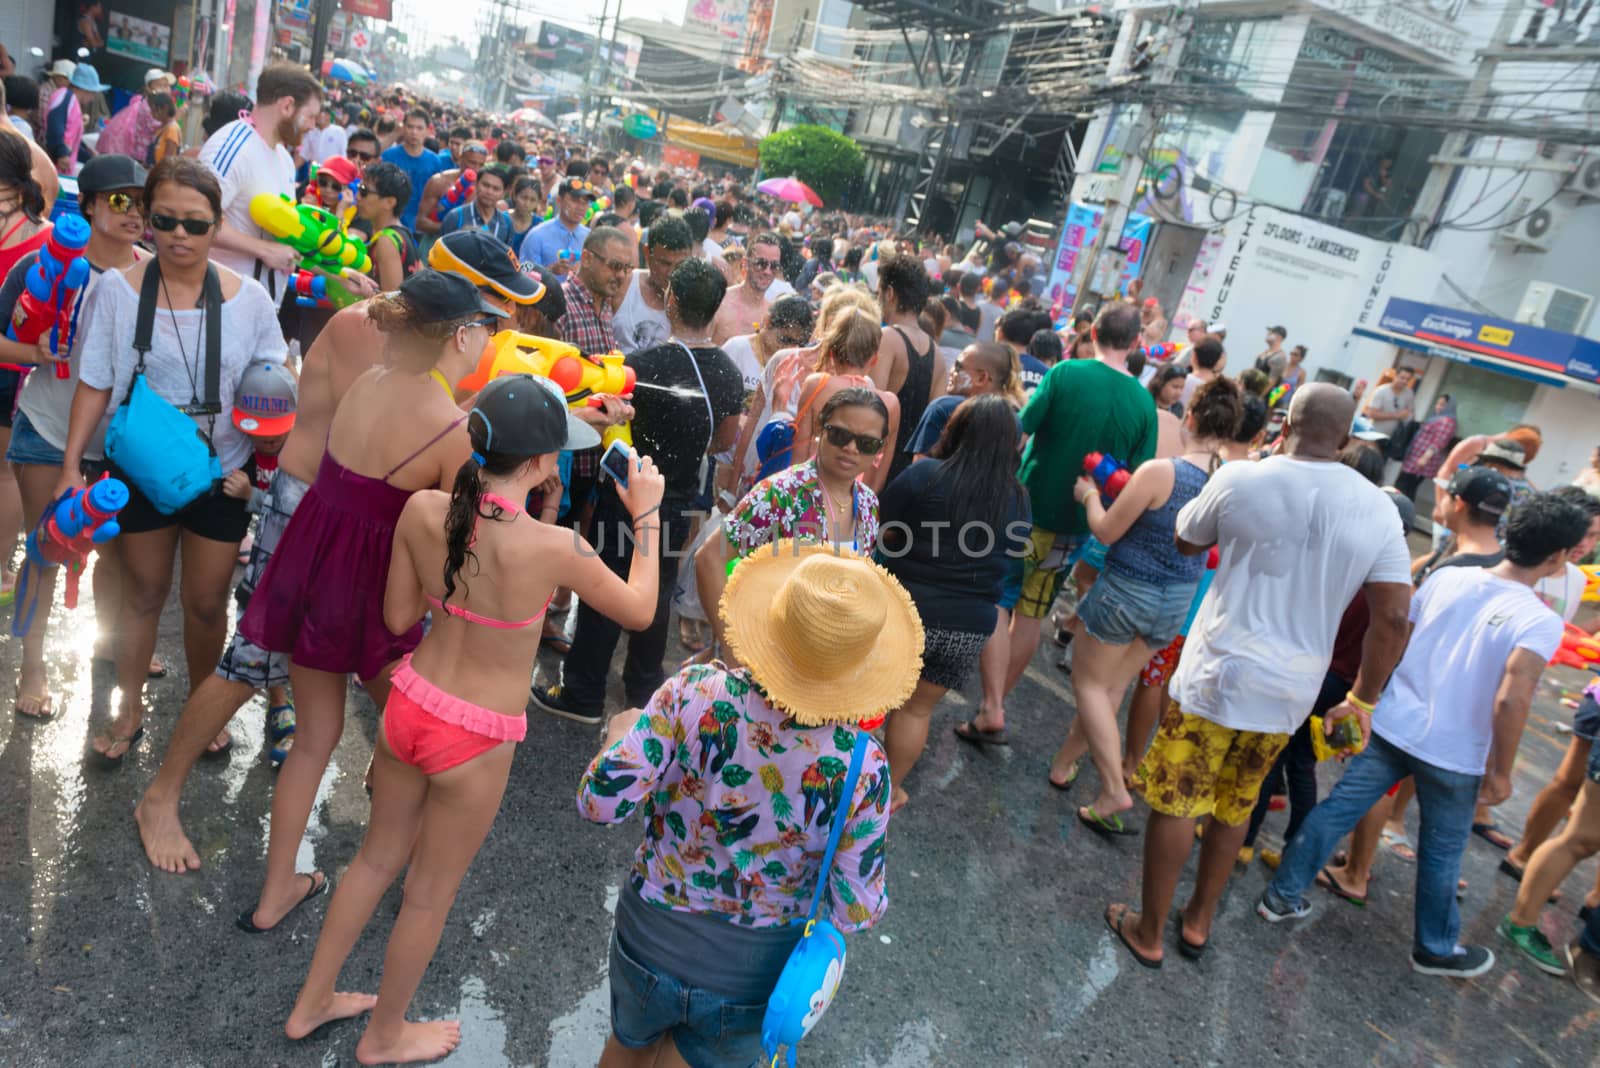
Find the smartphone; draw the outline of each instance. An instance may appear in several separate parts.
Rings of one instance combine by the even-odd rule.
[[[615,479],[620,486],[627,488],[632,467],[631,450],[624,442],[617,440],[612,443],[602,456],[600,463],[601,472]]]

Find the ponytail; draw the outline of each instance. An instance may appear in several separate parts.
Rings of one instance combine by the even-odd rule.
[[[1010,349],[1009,357],[999,391],[1015,410],[1020,411],[1026,404],[1027,396],[1022,383],[1022,369],[1018,353]]]
[[[483,489],[479,466],[475,460],[469,459],[459,469],[453,486],[445,523],[446,545],[446,564],[443,578],[445,595],[443,599],[448,600],[456,588],[456,579],[470,557],[475,573],[477,569],[477,559],[471,548],[475,524]]]

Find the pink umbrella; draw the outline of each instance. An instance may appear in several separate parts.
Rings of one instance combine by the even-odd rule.
[[[823,202],[819,195],[803,182],[792,176],[765,180],[757,184],[758,191],[794,203],[808,203],[819,208],[823,206]]]

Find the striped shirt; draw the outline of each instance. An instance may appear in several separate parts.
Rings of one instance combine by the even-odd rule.
[[[273,239],[250,218],[250,202],[259,195],[284,195],[293,200],[295,164],[287,148],[281,145],[269,146],[248,118],[227,123],[207,140],[201,150],[200,160],[217,175],[222,192],[223,222],[251,238]],[[262,282],[275,302],[285,291],[289,275],[268,269],[249,253],[225,248],[213,242],[210,259],[242,275]]]

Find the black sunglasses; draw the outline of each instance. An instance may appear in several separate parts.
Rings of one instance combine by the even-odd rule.
[[[353,161],[360,162],[376,160],[378,158],[376,153],[353,149],[348,149],[347,156]]]
[[[172,232],[180,227],[191,236],[204,236],[216,225],[217,221],[212,219],[179,218],[163,214],[156,213],[149,216],[150,225],[156,230],[162,232]]]
[[[780,265],[780,261],[756,257],[751,257],[748,261],[749,265],[755,268],[765,270],[776,270]]]
[[[881,451],[885,443],[883,438],[855,433],[845,428],[826,423],[822,428],[829,444],[837,448],[845,448],[853,441],[861,454],[868,456],[875,455]]]

